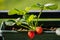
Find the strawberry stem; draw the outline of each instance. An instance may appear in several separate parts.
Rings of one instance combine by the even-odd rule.
[[[35,24],[35,28],[37,26],[38,20],[42,13],[43,8],[41,8],[41,10],[38,16],[37,20]]]
[[[31,29],[29,27],[22,25],[20,25],[26,28]]]

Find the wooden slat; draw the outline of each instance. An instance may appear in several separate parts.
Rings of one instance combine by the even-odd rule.
[[[60,10],[44,10],[43,9],[42,14],[40,18],[60,18]],[[10,10],[0,10],[0,18],[14,18],[23,17],[20,15],[15,15],[17,14],[13,15],[8,15],[8,11]],[[29,16],[30,14],[39,15],[37,14],[41,11],[39,10],[30,10],[28,14]]]
[[[51,19],[53,18],[49,19],[50,18],[46,19],[38,19],[38,21],[60,21],[60,18],[55,18]],[[35,19],[32,21],[37,21],[37,19]]]

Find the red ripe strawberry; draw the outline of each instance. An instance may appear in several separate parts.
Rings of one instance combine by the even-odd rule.
[[[43,28],[40,26],[41,27],[36,27],[36,30],[37,34],[41,34],[43,32]]]
[[[35,35],[34,31],[29,31],[28,33],[28,37],[31,39],[33,39]]]

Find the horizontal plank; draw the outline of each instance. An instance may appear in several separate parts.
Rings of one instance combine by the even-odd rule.
[[[5,32],[11,32],[14,33],[12,32],[16,33],[19,32],[17,31],[7,30],[0,30],[0,33]],[[55,33],[55,31],[42,31],[45,33]],[[20,32],[29,32],[27,31],[19,31]]]
[[[53,18],[54,19],[50,18],[52,19],[47,18],[49,19],[38,19],[38,21],[60,21],[60,18],[55,18],[57,19]],[[32,20],[35,21],[37,21],[37,19]]]
[[[41,12],[60,12],[60,10],[44,10]],[[31,10],[28,12],[40,12],[40,10]],[[8,12],[10,10],[0,10],[0,12]]]
[[[60,10],[43,10],[40,18],[60,18]],[[10,10],[0,10],[0,19],[3,18],[14,18],[23,17],[20,15],[16,15],[18,14],[12,15],[8,15],[8,11]],[[38,15],[40,11],[41,10],[30,10],[28,14],[27,12],[28,15],[35,14],[33,15]]]
[[[41,12],[60,12],[60,10],[44,10]],[[31,10],[28,12],[40,12],[40,10]]]

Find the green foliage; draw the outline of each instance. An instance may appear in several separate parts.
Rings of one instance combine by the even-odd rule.
[[[25,15],[27,13],[23,10],[19,10],[15,8],[15,9],[10,10],[8,13],[8,15],[15,15],[13,14],[21,15]]]
[[[5,21],[5,24],[8,26],[12,26],[16,23],[15,22],[14,20],[7,20],[9,21]]]
[[[44,5],[46,9],[49,9],[54,10],[58,8],[57,4],[48,3],[50,4],[46,4]]]
[[[28,11],[32,8],[30,7],[26,7],[25,10],[26,12],[30,12]]]
[[[15,15],[13,14],[19,13],[19,12],[13,9],[11,10],[9,10],[8,15]]]
[[[32,5],[32,7],[37,7],[41,9],[41,8],[45,9],[43,8],[48,9],[54,10],[58,8],[58,5],[53,3],[44,4],[42,5],[39,3]]]
[[[19,15],[23,15],[23,17],[22,18],[18,18],[15,20],[15,24],[23,26],[31,30],[31,29],[35,30],[36,26],[37,26],[38,20],[41,15],[43,10],[45,9],[43,8],[54,10],[52,9],[57,9],[57,5],[55,4],[50,3],[48,4],[43,4],[43,5],[39,3],[35,4],[30,7],[26,7],[24,10],[20,10],[16,9],[16,8],[8,12],[8,15],[12,15],[16,14]],[[37,17],[37,21],[36,21],[34,26],[33,22],[33,19],[36,18],[36,15],[28,15],[27,17],[27,14],[32,7],[37,7],[41,10]],[[31,28],[29,28],[26,26],[25,26],[21,24],[25,24],[29,26]]]
[[[14,15],[15,14],[20,15],[24,15],[29,12],[29,11],[31,7],[27,7],[23,10],[19,10],[15,8],[9,11],[8,14],[9,15]]]
[[[33,21],[34,17],[35,18],[37,17],[34,15],[30,15],[26,21],[29,22]]]
[[[32,7],[36,7],[40,8],[41,11],[40,12],[37,18],[37,20],[35,24],[35,28],[37,26],[38,20],[41,15],[43,10],[45,9],[43,8],[54,10],[52,9],[57,9],[57,5],[55,4],[49,3],[47,4],[43,4],[43,5],[39,3],[37,3],[37,4],[32,6]]]

